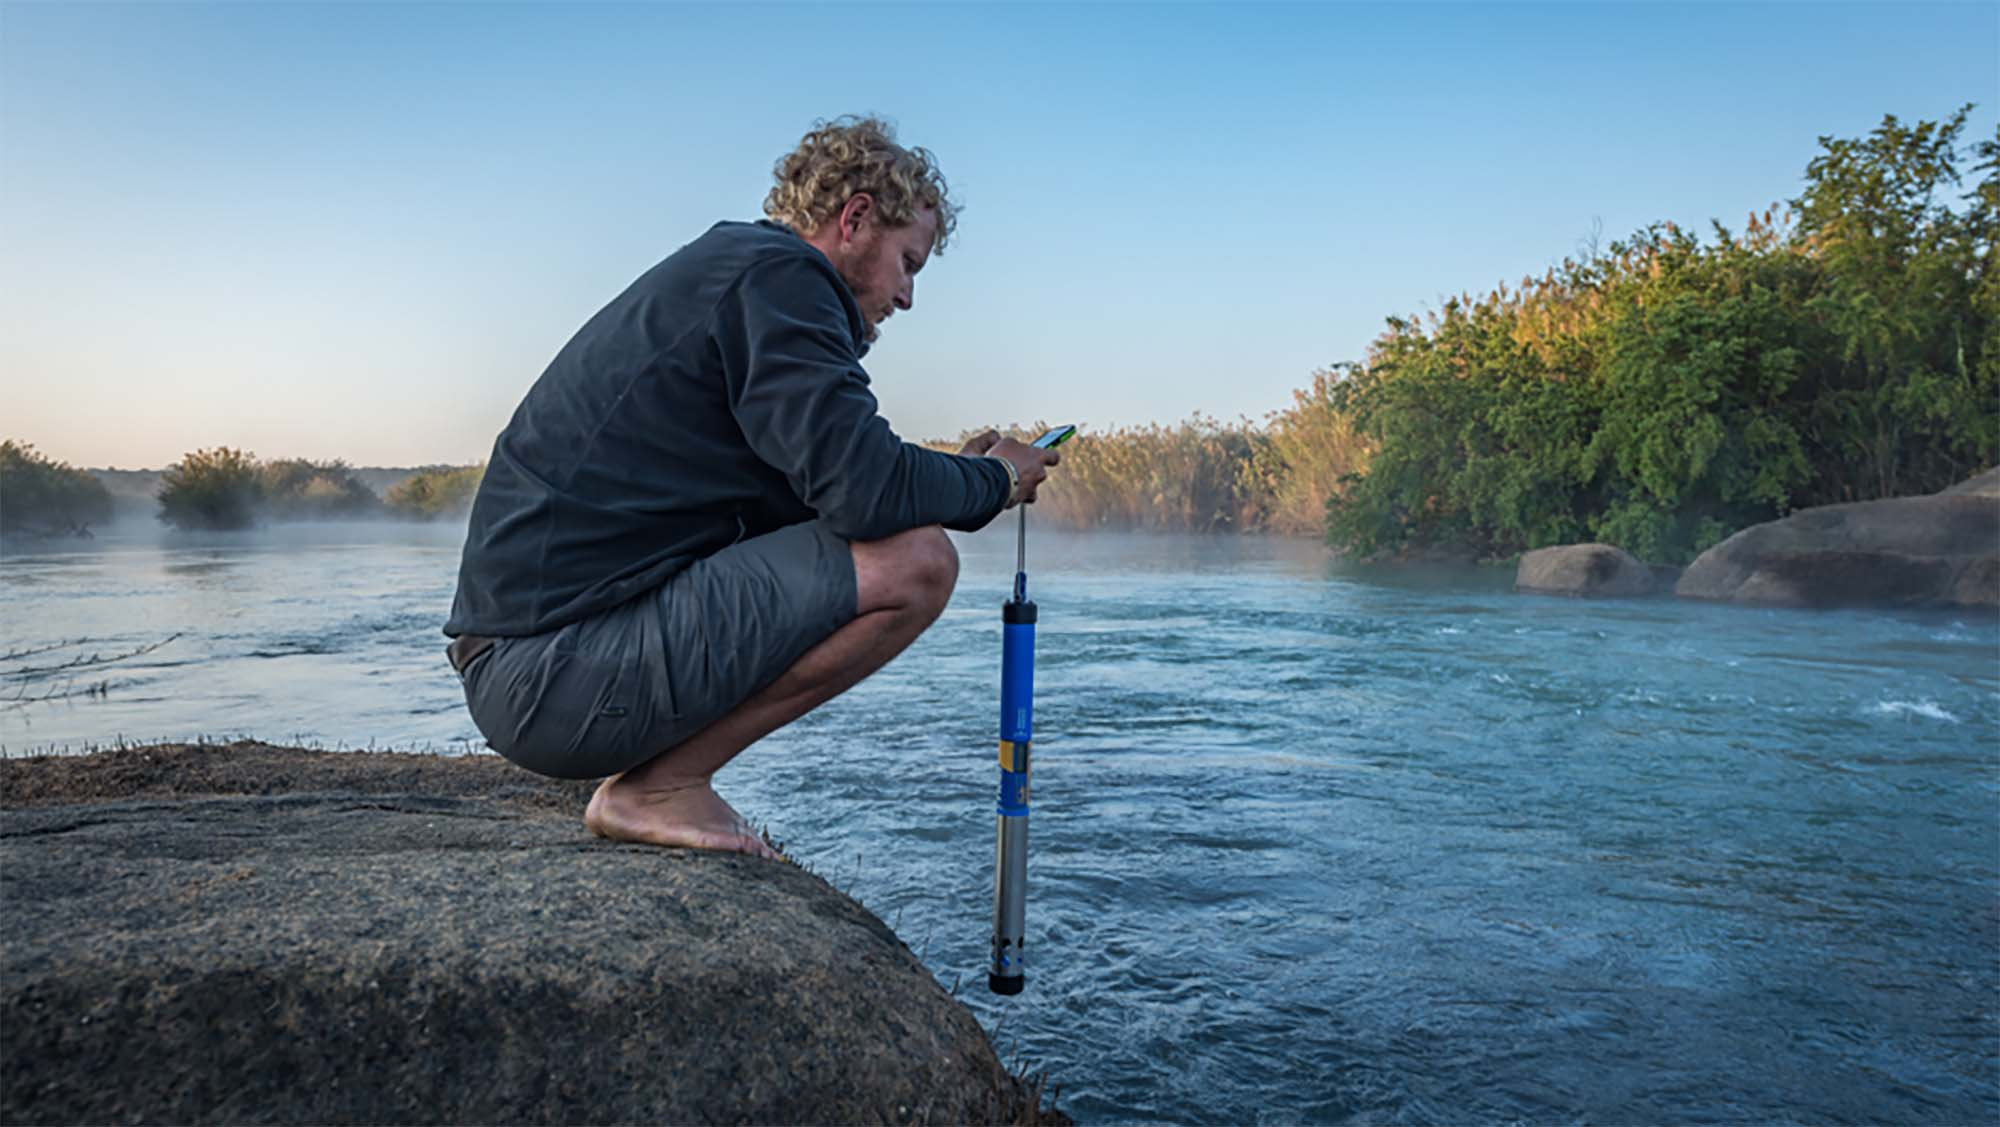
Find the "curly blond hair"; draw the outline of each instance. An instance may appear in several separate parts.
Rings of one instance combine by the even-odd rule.
[[[896,142],[893,125],[876,117],[847,115],[830,121],[817,121],[793,151],[776,162],[773,172],[776,183],[763,203],[767,216],[811,236],[856,194],[868,193],[888,226],[903,226],[915,221],[919,208],[935,208],[938,218],[932,253],[942,253],[955,228],[958,208],[931,153],[922,147],[905,148]]]

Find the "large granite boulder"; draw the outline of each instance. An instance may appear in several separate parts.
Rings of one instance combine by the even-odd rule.
[[[1942,495],[1960,495],[1967,494],[2000,497],[2000,465],[1942,491]]]
[[[1632,597],[1652,594],[1657,586],[1654,571],[1624,550],[1608,544],[1588,543],[1544,548],[1524,553],[1519,560],[1514,588],[1517,592],[1553,595],[1600,597]]]
[[[1847,605],[2000,607],[2000,468],[1938,494],[1809,508],[1782,519],[1745,529],[1702,554],[1684,573],[1674,589],[1680,597],[1770,605],[1823,607]]]
[[[1028,1122],[1047,1118],[1030,1088],[1003,1068],[971,1013],[947,994],[886,925],[818,878],[785,862],[609,843],[584,834],[578,818],[588,786],[547,784],[494,760],[238,747],[137,749],[74,759],[0,761],[0,985],[0,1121],[14,1123]]]

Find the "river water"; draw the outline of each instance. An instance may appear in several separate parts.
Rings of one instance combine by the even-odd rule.
[[[960,541],[964,575],[948,612],[908,653],[854,691],[747,752],[718,779],[721,790],[816,870],[875,910],[979,1016],[1006,1058],[1046,1071],[1079,1122],[2000,1122],[2000,623],[1977,614],[1778,611],[1654,601],[1586,602],[1513,596],[1505,571],[1423,574],[1339,565],[1309,542],[1030,533],[1033,594],[1040,606],[1027,992],[1000,1000],[983,988],[991,893],[1000,604],[1012,575],[1012,523]],[[195,737],[469,752],[478,746],[436,633],[454,585],[458,528],[337,525],[206,541],[131,534],[0,558],[0,719],[4,753]]]

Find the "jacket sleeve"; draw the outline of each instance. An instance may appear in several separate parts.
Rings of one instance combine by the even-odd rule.
[[[856,352],[852,307],[825,266],[800,256],[754,263],[718,303],[712,329],[722,368],[731,412],[754,453],[786,476],[797,496],[840,536],[865,542],[931,523],[969,532],[983,526],[1003,509],[1010,487],[1006,469],[989,460],[941,453],[901,441],[881,416]]]

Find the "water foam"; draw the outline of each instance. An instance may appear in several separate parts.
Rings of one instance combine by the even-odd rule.
[[[1955,724],[1959,723],[1958,718],[1932,700],[1919,701],[1880,701],[1870,707],[1867,711],[1873,714],[1884,715],[1912,715]]]

